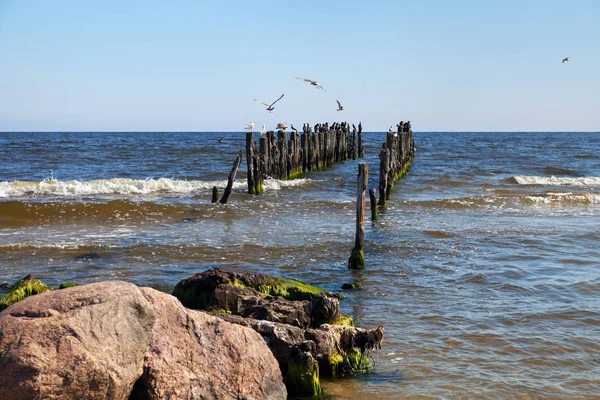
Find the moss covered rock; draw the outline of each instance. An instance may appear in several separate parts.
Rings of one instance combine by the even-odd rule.
[[[218,285],[225,284],[231,285],[241,288],[251,288],[265,295],[276,296],[280,296],[290,301],[301,300],[312,300],[315,295],[321,293],[329,293],[325,290],[314,286],[309,285],[293,279],[276,277],[263,274],[253,273],[240,273],[217,268],[193,276],[187,279],[180,281],[176,286],[172,294],[176,297],[186,306],[190,308],[204,309],[210,305],[211,297],[215,289]]]
[[[0,298],[0,311],[3,310],[27,297],[37,294],[52,290],[52,289],[37,279],[35,279],[31,274],[16,282],[4,296]]]
[[[77,286],[79,285],[73,282],[66,282],[61,284],[60,283],[59,289],[64,289]]]
[[[362,285],[360,282],[356,281],[352,282],[350,282],[344,283],[341,287],[341,289],[347,290],[356,289],[362,289]]]

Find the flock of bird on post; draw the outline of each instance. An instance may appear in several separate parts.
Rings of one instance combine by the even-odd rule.
[[[263,102],[253,98],[253,100],[267,107],[266,110],[271,113],[273,112],[275,108],[274,105],[284,97],[283,93],[279,98],[271,103]],[[296,77],[296,79],[301,80],[310,84],[318,89],[325,90],[321,84],[314,80],[309,79],[305,78],[300,78]],[[279,122],[276,128],[278,130],[285,130],[289,126],[284,122]],[[253,130],[255,123],[254,121],[250,121],[245,127],[246,130],[250,132]],[[342,111],[345,109],[342,105],[339,100],[336,100],[338,106],[337,111]],[[260,131],[261,136],[267,133],[266,125],[265,127],[264,123]],[[291,128],[292,130],[297,131],[297,130],[292,123]]]

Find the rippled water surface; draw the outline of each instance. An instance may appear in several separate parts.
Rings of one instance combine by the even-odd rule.
[[[289,276],[337,291],[344,281],[361,280],[364,290],[349,292],[341,307],[363,328],[384,324],[386,335],[382,352],[373,355],[377,372],[359,379],[324,382],[325,391],[335,399],[460,398],[600,398],[600,133],[416,133],[417,154],[409,175],[396,186],[391,202],[377,223],[366,223],[366,268],[362,271],[347,271],[346,262],[353,244],[357,161],[349,161],[294,182],[269,181],[264,196],[246,195],[243,170],[227,205],[210,205],[210,189],[215,185],[223,188],[235,156],[244,146],[242,133],[0,133],[0,281],[11,282],[31,272],[52,286],[68,280],[84,283],[108,279],[121,279],[170,291],[179,280],[212,267],[222,266]],[[384,133],[367,133],[365,160],[371,169],[370,186],[378,186],[378,151]]]

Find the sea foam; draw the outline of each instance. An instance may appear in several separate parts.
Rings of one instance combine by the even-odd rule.
[[[523,185],[532,185],[555,186],[600,186],[600,177],[560,177],[552,176],[548,177],[544,176],[514,176],[513,179],[516,183]]]
[[[126,178],[105,179],[88,181],[73,180],[69,181],[48,180],[39,182],[16,181],[10,182],[0,182],[0,197],[23,197],[27,196],[52,197],[64,197],[106,195],[146,195],[150,194],[157,195],[173,195],[200,194],[208,191],[215,186],[221,189],[225,188],[227,184],[226,180],[219,181],[177,180],[166,178],[137,180]],[[265,181],[265,190],[279,190],[283,188],[307,184],[310,179],[301,179],[290,181],[282,181],[270,179]],[[237,191],[247,190],[247,180],[239,180],[234,182],[233,189]]]

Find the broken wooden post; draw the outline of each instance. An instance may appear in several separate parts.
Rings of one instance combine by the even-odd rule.
[[[362,134],[362,126],[361,122],[359,122],[358,129],[358,156],[359,158],[363,158],[364,156],[364,152]]]
[[[389,150],[386,149],[384,144],[380,152],[380,174],[379,191],[380,195],[379,206],[385,207],[386,201],[386,196],[388,183],[389,161]]]
[[[238,170],[241,163],[242,157],[242,152],[240,152],[240,153],[236,159],[229,175],[228,182],[227,186],[224,192],[223,196],[220,201],[221,204],[226,204],[229,196],[231,193],[236,176]]]
[[[255,182],[254,177],[253,158],[253,145],[254,141],[253,132],[246,132],[246,145],[247,167],[247,171],[248,193],[251,194],[255,194]]]
[[[373,188],[369,190],[370,201],[371,215],[371,220],[375,222],[378,218],[377,201],[376,194],[376,190]]]
[[[368,180],[368,165],[365,163],[359,163],[358,167],[357,190],[357,201],[356,224],[356,229],[355,244],[348,262],[348,267],[352,269],[359,269],[364,268],[365,264],[364,251],[364,236],[365,232],[364,227],[365,203],[366,199],[366,191]]]
[[[212,196],[211,203],[216,203],[218,200],[218,188],[215,186],[213,186],[212,192]]]

